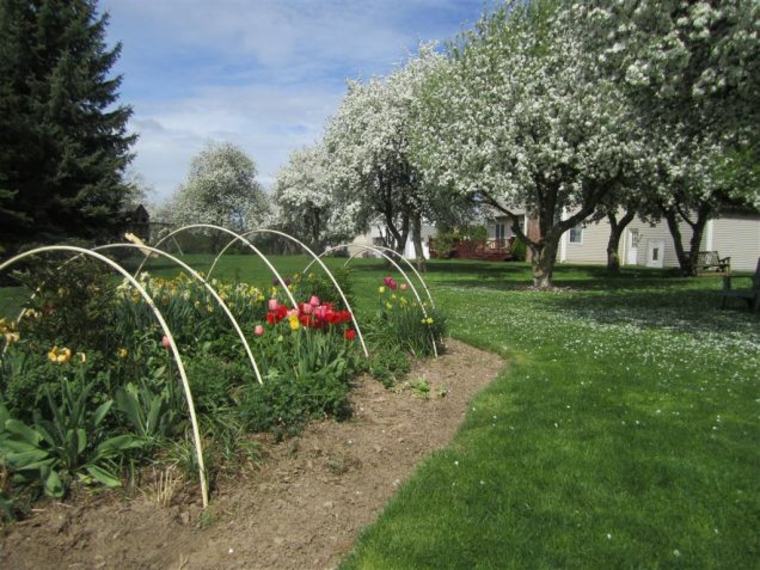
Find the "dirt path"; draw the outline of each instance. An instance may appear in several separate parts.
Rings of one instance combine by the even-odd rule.
[[[473,395],[491,381],[504,363],[496,356],[451,340],[447,354],[439,359],[416,364],[408,378],[413,381],[424,377],[430,386],[429,398],[424,400],[416,390],[387,391],[377,381],[362,379],[352,394],[354,417],[345,423],[326,421],[312,424],[298,437],[270,447],[263,465],[240,480],[227,482],[213,499],[210,511],[201,518],[198,504],[178,496],[166,507],[147,496],[125,501],[111,496],[80,506],[53,504],[31,519],[10,527],[0,539],[0,568],[174,568],[178,569],[235,568],[321,569],[335,567],[351,547],[360,530],[375,519],[388,499],[425,456],[449,443],[461,422]]]

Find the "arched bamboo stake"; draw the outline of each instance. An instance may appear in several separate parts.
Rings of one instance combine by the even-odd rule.
[[[245,232],[240,235],[244,237],[257,233],[268,233],[278,235],[288,239],[296,243],[312,257],[314,262],[317,262],[327,275],[335,287],[338,293],[351,316],[352,322],[359,338],[365,357],[369,358],[369,353],[367,348],[359,325],[355,315],[343,291],[331,272],[316,253],[298,239],[281,231],[269,229],[258,229]],[[208,276],[210,277],[218,261],[223,255],[238,239],[234,238],[218,253],[213,263],[208,272]]]
[[[177,258],[166,252],[150,246],[127,243],[119,243],[115,244],[109,244],[92,248],[92,251],[99,251],[116,248],[129,248],[143,250],[147,250],[152,253],[162,256],[177,264],[189,273],[195,279],[201,282],[213,297],[225,313],[240,338],[253,369],[259,384],[264,384],[259,369],[246,338],[236,319],[233,315],[224,301],[218,294],[214,288],[197,272],[188,265]]]
[[[153,246],[157,248],[168,239],[183,231],[200,228],[212,229],[226,233],[236,238],[247,246],[263,260],[284,290],[294,309],[298,308],[297,304],[281,275],[262,252],[255,247],[252,243],[237,233],[224,227],[211,224],[200,223],[198,224],[192,224],[181,227],[160,238]],[[141,271],[148,260],[147,255],[136,271],[135,276]]]
[[[409,260],[400,253],[393,249],[385,246],[373,245],[372,248],[383,250],[396,256],[399,260],[404,262],[412,270],[423,287],[431,304],[431,308],[435,309],[435,304],[429,288],[419,272]],[[351,255],[349,259],[355,258],[360,252]]]
[[[389,256],[381,250],[374,247],[360,244],[339,244],[339,245],[328,248],[318,257],[321,257],[332,251],[349,247],[359,247],[366,251],[371,251],[386,259],[402,276],[412,291],[425,318],[427,318],[428,314],[417,289],[402,268]],[[437,359],[438,355],[437,347],[433,333],[430,331],[432,344],[434,355]],[[348,265],[356,256],[352,256],[345,262],[344,267]],[[306,273],[314,262],[313,260],[301,273]]]
[[[191,390],[179,352],[172,334],[163,316],[151,297],[140,283],[118,263],[96,252],[78,247],[72,246],[46,246],[23,252],[0,264],[0,272],[15,263],[27,257],[45,252],[58,251],[74,252],[94,258],[105,263],[122,275],[137,290],[153,312],[170,344],[171,350],[181,378],[185,395],[189,410],[197,459],[199,467],[199,476],[201,488],[203,507],[208,506],[208,489],[205,474],[202,446]]]

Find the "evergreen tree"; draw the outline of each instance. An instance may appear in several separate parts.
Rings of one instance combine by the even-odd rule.
[[[127,190],[121,175],[132,157],[129,150],[136,137],[125,132],[132,108],[117,103],[121,77],[107,77],[120,52],[120,43],[109,50],[104,39],[109,16],[98,13],[96,0],[0,0],[0,241],[10,247],[29,240],[55,240],[67,236],[95,238],[109,234],[119,227],[119,212]]]

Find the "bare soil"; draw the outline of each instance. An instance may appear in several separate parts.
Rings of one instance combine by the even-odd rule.
[[[450,340],[445,356],[416,363],[404,385],[390,391],[374,380],[361,377],[352,393],[353,417],[344,423],[327,420],[310,424],[300,436],[278,443],[265,444],[266,458],[255,468],[222,483],[213,496],[208,511],[202,512],[196,489],[189,485],[180,485],[159,496],[157,482],[147,491],[131,498],[112,493],[76,498],[67,504],[49,503],[27,520],[7,527],[0,537],[0,568],[172,568],[177,569],[234,568],[322,569],[336,567],[352,546],[360,530],[375,519],[399,485],[411,475],[416,465],[433,451],[447,445],[462,422],[472,396],[492,380],[504,363],[499,357]],[[423,377],[429,386],[429,392],[412,387]]]

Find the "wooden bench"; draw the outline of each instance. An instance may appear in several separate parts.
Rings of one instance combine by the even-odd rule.
[[[702,272],[710,270],[726,273],[730,272],[730,263],[731,257],[720,258],[718,251],[699,251],[697,258],[697,271]]]
[[[750,277],[752,281],[752,285],[750,289],[732,289],[732,278],[737,276],[727,275],[723,276],[723,288],[720,293],[722,297],[721,308],[725,308],[728,298],[735,298],[744,300],[753,311],[760,311],[760,257],[754,274]]]

